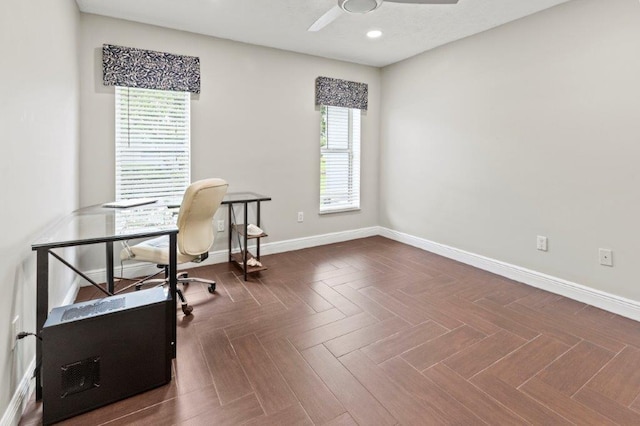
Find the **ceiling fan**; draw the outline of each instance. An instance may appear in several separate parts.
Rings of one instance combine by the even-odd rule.
[[[421,4],[456,4],[459,0],[338,0],[336,5],[324,14],[307,29],[313,32],[318,31],[332,22],[345,12],[356,14],[364,14],[372,11],[378,8],[385,1],[396,3]]]

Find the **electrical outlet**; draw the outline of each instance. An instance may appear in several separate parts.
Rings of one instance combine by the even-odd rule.
[[[304,213],[302,212],[298,212],[297,215],[297,220],[299,223],[303,222],[304,218]]]
[[[543,236],[537,236],[537,250],[543,251],[547,251],[547,237]]]
[[[217,231],[220,232],[224,231],[225,229],[225,221],[223,220],[218,220],[217,223]]]
[[[613,250],[601,248],[599,250],[599,261],[601,265],[608,266],[613,266],[612,251]]]
[[[11,324],[11,335],[12,337],[11,350],[14,350],[17,340],[17,336],[20,331],[21,325],[20,316],[16,316],[13,320]]]

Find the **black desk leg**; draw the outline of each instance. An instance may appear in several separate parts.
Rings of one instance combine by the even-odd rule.
[[[244,237],[244,257],[243,259],[244,281],[247,281],[247,271],[248,267],[247,262],[249,258],[248,251],[248,204],[246,201],[244,204],[244,224],[245,228]]]
[[[37,249],[37,272],[36,317],[36,333],[39,335],[42,330],[48,315],[48,249]],[[42,361],[42,342],[38,339],[36,339],[36,400],[42,400],[42,387],[40,366]]]
[[[170,321],[172,333],[172,357],[175,358],[177,353],[177,336],[176,332],[177,326],[176,314],[177,306],[177,296],[176,292],[177,286],[177,233],[173,233],[168,237],[170,238],[169,251],[169,283],[170,293],[173,300],[173,307]]]
[[[233,226],[232,219],[232,208],[233,204],[229,204],[228,207],[228,246],[229,262],[232,262],[232,231],[233,233],[232,226]]]
[[[257,227],[260,227],[260,201],[257,201],[256,224]],[[258,261],[260,261],[260,238],[257,238],[256,243],[256,256]]]
[[[114,273],[113,269],[114,265],[113,246],[113,242],[109,241],[106,244],[106,275],[107,291],[112,294],[114,294]]]

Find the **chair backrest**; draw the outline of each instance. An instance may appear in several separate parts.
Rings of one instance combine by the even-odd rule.
[[[177,224],[179,231],[177,238],[178,249],[181,253],[195,256],[208,252],[214,241],[213,217],[220,205],[228,187],[226,180],[216,178],[212,178],[193,182],[185,191],[178,215]]]

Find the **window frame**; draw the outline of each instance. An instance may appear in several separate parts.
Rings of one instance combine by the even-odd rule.
[[[352,211],[357,211],[361,209],[361,140],[362,114],[361,109],[321,105],[320,110],[321,120],[320,153],[319,213],[320,215]],[[322,165],[325,160],[324,154],[343,154],[348,153],[347,178],[348,182],[344,184],[346,191],[337,197],[346,197],[349,201],[332,204],[326,202],[327,192],[323,193],[323,186],[326,191],[326,165]],[[330,120],[329,122],[330,109],[341,111],[346,110],[348,114],[347,123],[347,148],[330,148],[329,135]]]

